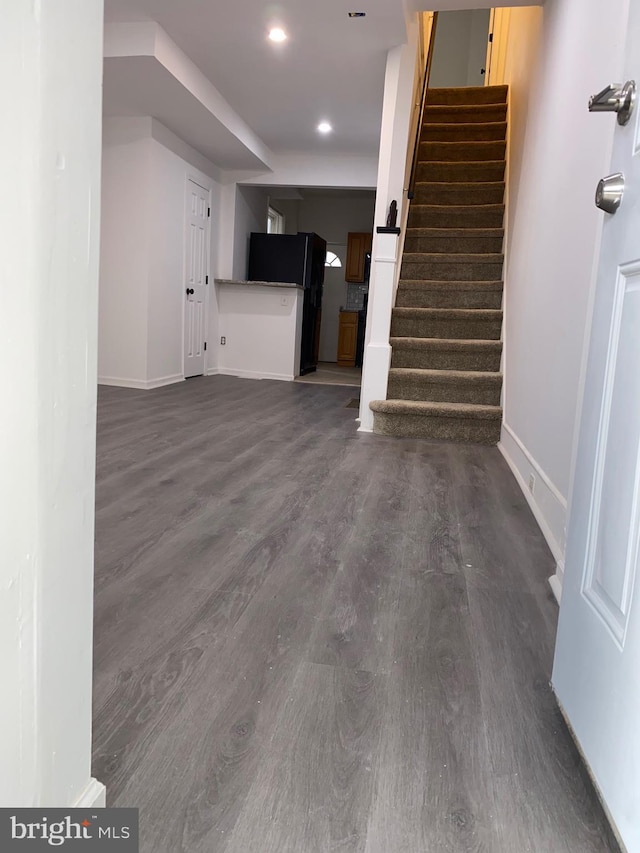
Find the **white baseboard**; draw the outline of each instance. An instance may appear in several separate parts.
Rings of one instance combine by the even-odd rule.
[[[221,370],[217,367],[209,367],[211,368],[207,368],[206,373],[207,376],[212,376],[219,375]]]
[[[184,374],[176,374],[172,375],[166,376],[160,378],[148,381],[146,387],[149,390],[185,381]]]
[[[550,586],[558,605],[560,605],[562,596],[562,579],[558,572],[556,574],[549,577],[548,581]]]
[[[85,789],[73,805],[73,808],[102,808],[106,807],[106,789],[104,785],[94,778],[91,778]]]
[[[295,377],[293,375],[270,373],[266,373],[258,371],[251,371],[227,368],[215,368],[218,375],[225,375],[240,378],[259,380],[265,379],[283,381],[294,381]]]
[[[549,580],[556,599],[560,601],[564,566],[564,553],[565,531],[567,519],[567,502],[512,429],[505,423],[502,428],[501,440],[498,447],[510,468],[524,495],[557,563],[556,574]],[[531,472],[535,475],[536,480],[534,494],[530,491],[528,483]]]
[[[139,390],[149,390],[173,384],[184,381],[184,375],[180,374],[175,374],[152,380],[138,380],[115,377],[110,377],[98,376],[98,384],[102,385],[127,388]]]

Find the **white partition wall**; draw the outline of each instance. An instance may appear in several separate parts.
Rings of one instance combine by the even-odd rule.
[[[388,54],[384,95],[375,215],[375,226],[385,226],[389,204],[396,199],[401,217],[404,205],[407,158],[416,77],[420,52],[418,21],[417,17],[411,29],[411,36],[407,44],[393,48]],[[385,399],[391,355],[389,340],[391,313],[394,304],[400,246],[399,236],[391,234],[379,234],[374,230],[365,345],[359,418],[361,431],[373,431],[373,415],[368,404],[374,399]]]
[[[54,3],[13,0],[1,7],[0,63],[5,121],[0,139],[0,225],[3,237],[0,247],[0,351],[4,372],[0,442],[0,665],[3,697],[0,705],[0,806],[96,806],[104,803],[104,788],[91,777],[91,723],[94,489],[96,405],[96,358],[100,181],[102,51],[102,0],[58,0]]]

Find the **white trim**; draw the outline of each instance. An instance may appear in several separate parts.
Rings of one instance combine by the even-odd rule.
[[[84,790],[74,803],[72,807],[89,809],[94,808],[106,808],[106,787],[96,779],[92,777]]]
[[[211,367],[206,370],[205,376],[212,376],[219,375],[221,370],[217,367]]]
[[[498,447],[510,468],[523,493],[557,563],[556,576],[561,583],[564,563],[564,544],[567,510],[566,502],[522,443],[507,425],[503,424],[502,435]],[[537,478],[536,495],[531,493],[527,484],[528,475],[532,468]]]
[[[561,604],[562,590],[562,580],[560,575],[558,572],[550,577],[549,577],[548,581],[555,598],[559,606]]]
[[[151,380],[138,380],[115,377],[108,377],[98,376],[98,384],[100,385],[120,387],[141,390],[149,390],[185,381],[184,374],[175,374]]]
[[[606,801],[598,781],[570,719],[557,693],[555,685],[552,681],[551,685],[558,707],[575,745],[580,755],[583,764],[589,776],[609,824],[622,853],[629,853],[627,846],[623,842],[620,832]]]
[[[215,369],[218,375],[224,375],[233,376],[238,378],[258,380],[267,379],[272,380],[293,382],[295,378],[293,375],[270,373],[264,373],[257,371],[236,370],[232,368],[219,367]]]
[[[505,421],[502,426],[524,455],[529,463],[536,469],[536,473],[558,502],[566,512],[567,508],[567,500],[539,465],[514,431]]]

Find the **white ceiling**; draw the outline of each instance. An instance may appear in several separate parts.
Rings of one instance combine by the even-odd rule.
[[[105,0],[106,22],[157,21],[209,79],[265,144],[275,152],[297,151],[377,155],[387,49],[406,40],[405,19],[402,0],[280,0],[276,3],[266,3],[261,0]],[[269,27],[278,24],[287,30],[290,39],[283,45],[274,45],[265,38]],[[109,93],[130,112],[136,112],[135,99],[129,99],[125,81],[120,83],[122,91]],[[320,120],[330,120],[335,130],[325,138],[315,131]],[[348,19],[347,11],[367,11],[365,19]]]

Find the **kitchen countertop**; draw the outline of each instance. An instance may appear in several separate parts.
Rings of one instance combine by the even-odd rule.
[[[294,289],[303,289],[302,285],[296,283],[288,282],[251,281],[247,280],[241,280],[215,279],[215,284],[236,285],[243,286],[248,285],[285,288]]]

